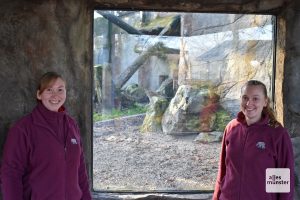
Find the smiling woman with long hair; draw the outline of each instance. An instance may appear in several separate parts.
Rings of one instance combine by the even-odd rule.
[[[291,141],[288,133],[276,119],[270,105],[266,87],[262,82],[255,80],[250,80],[241,88],[241,101],[240,106],[241,110],[238,114],[236,119],[234,119],[226,126],[223,137],[219,166],[219,170],[214,193],[213,200],[293,200],[294,184],[294,159]],[[266,192],[266,168],[285,168],[290,170],[290,192],[284,193],[270,193]]]

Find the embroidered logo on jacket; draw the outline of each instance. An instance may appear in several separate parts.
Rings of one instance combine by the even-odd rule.
[[[71,143],[74,144],[78,144],[76,139],[75,138],[71,138]]]
[[[256,146],[258,149],[262,149],[262,150],[266,148],[265,142],[258,142],[257,141]]]

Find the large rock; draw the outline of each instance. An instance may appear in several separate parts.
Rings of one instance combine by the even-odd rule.
[[[162,132],[162,128],[161,123],[163,114],[167,108],[168,104],[168,102],[166,98],[158,95],[154,96],[152,96],[149,103],[145,119],[144,118],[143,124],[141,128],[141,132]]]
[[[127,108],[132,106],[135,103],[145,103],[149,102],[148,98],[144,89],[137,84],[135,83],[133,83],[128,85],[122,90],[121,95],[121,99],[122,107],[123,107]]]
[[[225,125],[230,119],[229,114],[225,114],[227,113],[219,104],[219,97],[210,87],[206,86],[199,86],[181,85],[178,89],[174,97],[171,101],[166,111],[163,116],[162,121],[162,128],[164,133],[169,134],[176,135],[180,135],[203,132],[208,132],[216,130],[223,131]]]
[[[142,102],[146,102],[148,99],[148,98],[144,89],[137,84],[133,83],[128,85],[127,85],[124,90],[123,93],[129,97],[127,98],[129,98],[135,101],[142,103]]]
[[[222,140],[223,132],[215,131],[211,132],[203,132],[199,133],[199,134],[194,140],[194,142],[201,143],[207,143],[220,142]]]

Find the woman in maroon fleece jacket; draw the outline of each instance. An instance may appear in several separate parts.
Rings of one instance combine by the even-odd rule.
[[[223,138],[219,170],[214,193],[213,200],[293,200],[294,186],[294,159],[291,141],[288,133],[275,118],[269,104],[266,87],[262,82],[254,80],[250,80],[242,88],[241,93],[241,111],[236,118],[229,123],[225,129]],[[282,193],[272,193],[266,192],[266,168],[286,168],[290,169],[290,192]]]
[[[66,99],[66,88],[64,79],[56,73],[52,72],[48,72],[42,76],[37,92],[38,104],[30,114],[24,117],[15,124],[10,130],[5,144],[1,169],[1,173],[2,191],[4,200],[91,200],[88,181],[79,129],[76,122],[68,115],[63,105]]]

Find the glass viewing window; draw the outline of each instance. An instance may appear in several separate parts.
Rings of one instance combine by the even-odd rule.
[[[94,46],[93,131],[93,188],[97,191],[122,192],[174,192],[213,191],[218,168],[218,162],[222,136],[225,126],[239,112],[240,89],[244,82],[250,79],[260,80],[266,84],[270,95],[273,84],[274,16],[266,15],[219,14],[166,12],[94,10]]]

